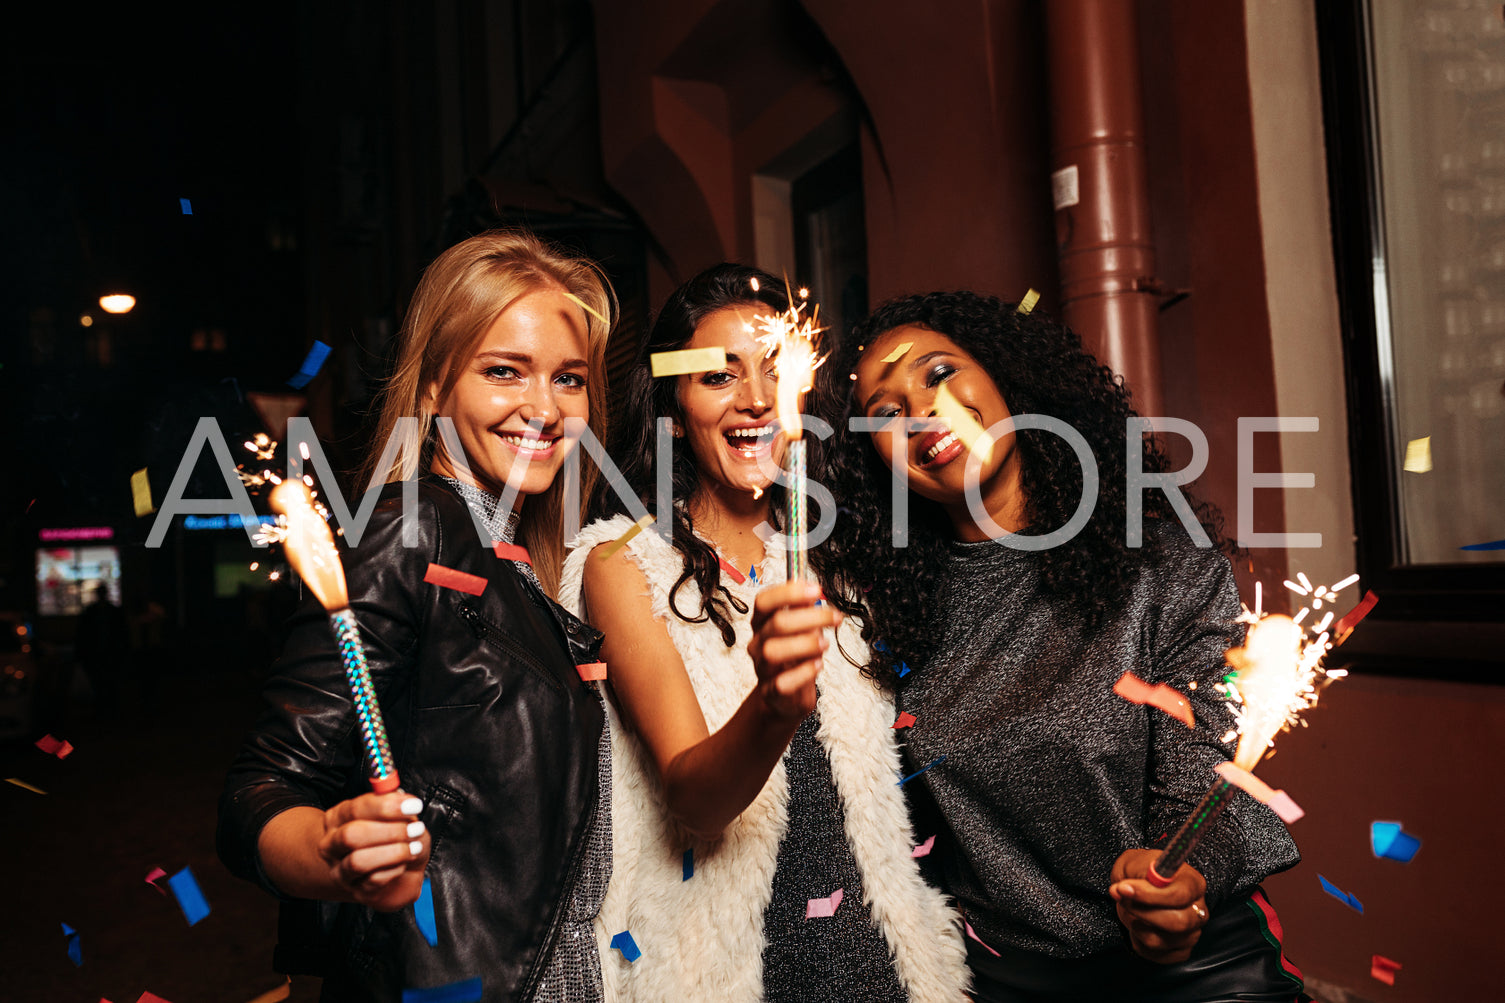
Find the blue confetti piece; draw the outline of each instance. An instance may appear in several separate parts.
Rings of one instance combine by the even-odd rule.
[[[893,666],[899,678],[904,678],[911,670],[907,663],[908,662],[901,661],[898,666]]]
[[[1422,840],[1412,834],[1403,831],[1400,823],[1380,821],[1371,822],[1371,844],[1375,856],[1408,864],[1420,848]]]
[[[200,888],[189,867],[186,867],[168,879],[168,883],[175,895],[189,925],[192,926],[210,914],[210,908]]]
[[[943,754],[912,774],[898,781],[896,785],[901,786],[911,780],[933,767],[945,761],[947,755]]]
[[[297,374],[287,380],[287,384],[296,389],[303,389],[318,373],[331,351],[331,346],[321,341],[315,341],[301,365]]]
[[[436,987],[404,989],[402,995],[402,1003],[479,1003],[483,996],[483,978],[479,976],[469,979]]]
[[[425,876],[420,895],[414,906],[414,914],[416,923],[425,939],[431,947],[436,947],[438,943],[438,937],[430,878]]]
[[[683,874],[682,881],[687,881],[693,876],[694,872],[693,847],[685,850],[683,857]]]
[[[886,642],[881,639],[877,639],[872,644],[873,651],[874,650],[881,653],[886,653],[888,649]]]
[[[80,936],[76,930],[66,923],[61,924],[63,933],[67,939],[67,956],[76,967],[82,967],[81,944]]]
[[[180,205],[181,213],[187,215],[193,214],[190,200],[187,198],[180,198]]]
[[[1336,899],[1352,908],[1362,915],[1364,911],[1362,903],[1352,894],[1345,892],[1334,885],[1319,873],[1318,878],[1325,892]]]
[[[1466,551],[1488,551],[1505,550],[1505,539],[1489,542],[1462,546],[1458,549]]]
[[[613,936],[609,944],[610,948],[619,950],[625,960],[630,963],[636,960],[641,956],[641,952],[629,931],[623,931]]]
[[[751,567],[747,576],[750,582],[755,583],[757,582],[756,564],[754,563]]]

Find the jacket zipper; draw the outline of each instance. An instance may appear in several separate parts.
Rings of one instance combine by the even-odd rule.
[[[567,914],[585,857],[589,849],[590,839],[600,806],[599,787],[599,767],[598,763],[597,796],[586,826],[582,833],[563,888],[554,908],[554,917],[542,948],[524,984],[521,999],[531,999],[536,990],[554,950]]]
[[[487,641],[524,664],[535,674],[543,678],[561,695],[569,696],[567,688],[554,674],[550,672],[524,648],[514,640],[494,627],[465,602],[456,603],[456,610],[477,637]]]

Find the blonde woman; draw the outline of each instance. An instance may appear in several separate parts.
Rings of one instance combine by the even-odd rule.
[[[749,1003],[822,999],[878,1003],[960,1001],[967,976],[959,923],[941,894],[921,881],[899,778],[892,698],[856,668],[868,654],[854,620],[843,623],[829,606],[814,607],[815,585],[784,582],[784,554],[758,536],[759,524],[775,522],[782,490],[769,484],[782,447],[773,431],[776,378],[754,335],[755,317],[787,309],[783,282],[755,269],[725,263],[703,272],[675,291],[659,315],[644,352],[722,348],[727,365],[697,374],[652,378],[645,358],[628,380],[622,474],[645,505],[654,503],[657,419],[673,419],[673,542],[643,531],[611,555],[605,548],[633,524],[627,513],[591,524],[567,562],[561,596],[607,633],[614,770],[614,874],[597,926],[608,999],[650,1003],[685,1000]],[[612,936],[629,930],[642,954],[631,962],[609,948]],[[812,899],[835,905],[829,915],[806,917]]]
[[[591,924],[610,873],[609,748],[599,696],[583,685],[575,665],[595,661],[601,637],[554,603],[561,568],[562,466],[585,427],[604,435],[602,362],[613,298],[592,263],[559,254],[528,234],[499,231],[452,246],[427,268],[406,317],[397,369],[385,391],[373,460],[366,467],[374,483],[389,482],[360,541],[342,556],[404,791],[368,793],[351,703],[326,615],[311,601],[300,610],[266,696],[268,706],[230,771],[220,813],[219,852],[231,870],[285,899],[277,964],[285,971],[324,976],[324,1000],[397,1001],[405,990],[481,978],[485,1000],[598,1000],[601,979]],[[476,576],[486,584],[479,595],[425,582],[432,564]],[[417,924],[432,906],[433,930]]]

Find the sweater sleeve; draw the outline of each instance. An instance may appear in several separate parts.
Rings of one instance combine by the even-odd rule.
[[[1218,779],[1215,766],[1231,758],[1235,743],[1223,740],[1234,730],[1234,716],[1220,695],[1227,649],[1242,643],[1244,627],[1237,622],[1240,606],[1230,565],[1219,552],[1195,549],[1183,534],[1176,534],[1151,574],[1176,577],[1176,587],[1161,590],[1165,597],[1152,624],[1150,682],[1166,683],[1190,699],[1197,723],[1193,729],[1160,712],[1150,715],[1151,738],[1147,833],[1153,845],[1164,845]],[[1252,888],[1267,875],[1294,865],[1300,859],[1293,841],[1273,812],[1241,791],[1235,793],[1223,816],[1204,836],[1188,860],[1206,878],[1208,902],[1213,905]]]
[[[217,842],[222,861],[235,874],[280,895],[263,871],[257,847],[261,829],[275,816],[293,807],[308,806],[324,809],[362,790],[364,749],[335,637],[326,610],[309,594],[290,622],[288,639],[262,694],[265,706],[230,769],[220,803]],[[352,609],[359,625],[374,686],[390,727],[392,708],[406,683],[421,630],[424,569],[435,553],[433,535],[425,531],[419,547],[403,547],[401,508],[394,503],[379,505],[360,545],[342,553]],[[419,518],[427,527],[436,524],[432,518]]]

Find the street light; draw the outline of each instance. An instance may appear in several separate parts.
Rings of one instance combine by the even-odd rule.
[[[100,307],[108,313],[117,314],[128,313],[136,304],[135,297],[127,294],[117,293],[102,296],[99,301]]]

